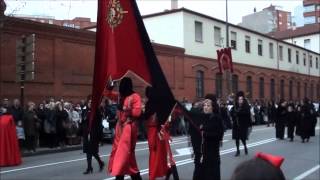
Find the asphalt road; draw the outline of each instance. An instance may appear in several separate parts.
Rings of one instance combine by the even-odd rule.
[[[309,143],[302,143],[299,137],[295,138],[294,142],[289,142],[289,140],[275,140],[275,127],[255,126],[248,142],[249,151],[249,155],[245,155],[242,149],[240,157],[234,157],[235,151],[235,146],[234,142],[231,138],[231,132],[230,130],[225,133],[223,146],[220,151],[221,155],[221,173],[222,179],[230,179],[232,173],[238,164],[253,157],[255,153],[260,151],[285,157],[285,161],[281,167],[287,179],[293,179],[298,180],[302,179],[313,180],[320,180],[319,149],[320,140],[319,133],[319,126],[317,127],[316,136],[311,138]],[[35,156],[27,157],[23,158],[23,162],[20,166],[1,168],[0,177],[1,180],[70,180],[89,180],[93,179],[100,180],[110,180],[115,178],[109,176],[106,171],[98,172],[98,164],[93,158],[93,163],[94,173],[89,175],[82,174],[86,167],[85,155],[80,150],[75,151]],[[194,168],[192,160],[188,150],[188,137],[184,136],[174,138],[171,144],[175,157],[178,168],[180,179],[185,180],[192,179],[193,170]],[[148,179],[148,148],[146,142],[138,142],[136,149],[136,155],[138,163],[143,179]],[[100,154],[107,165],[109,156],[112,145],[108,144],[100,147]]]

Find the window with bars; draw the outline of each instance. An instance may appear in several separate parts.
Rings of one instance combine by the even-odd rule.
[[[307,54],[303,53],[303,63],[305,67],[306,65],[306,55]]]
[[[283,60],[283,46],[279,46],[279,60]]]
[[[238,78],[239,80],[238,75],[234,75],[236,74],[232,75],[232,91],[235,95],[238,91]]]
[[[262,56],[263,54],[263,41],[259,39],[258,42],[258,55]]]
[[[307,90],[308,86],[307,83],[304,83],[304,97],[307,97],[307,92],[308,94]]]
[[[222,78],[222,74],[218,73],[216,75],[216,83],[215,81],[216,89],[216,94],[218,98],[221,98],[222,96],[222,81],[223,83]]]
[[[288,62],[291,63],[291,50],[292,49],[288,48]]]
[[[247,83],[246,81],[247,86],[246,90],[248,93],[248,98],[252,98],[253,93],[252,95],[253,91],[252,93],[252,77],[251,76],[247,76]]]
[[[274,50],[273,43],[269,43],[269,58],[273,59],[274,57]]]
[[[317,56],[316,58],[316,69],[320,68],[319,67],[319,61]]]
[[[204,97],[204,72],[200,70],[199,69],[196,73],[196,94],[198,98]]]
[[[320,99],[320,84],[317,84],[316,93],[317,91],[317,99]],[[319,106],[319,108],[320,108],[320,107]]]
[[[237,48],[237,33],[232,31],[231,32],[231,48],[236,50]]]
[[[297,98],[300,99],[301,99],[300,88],[300,82],[297,82]]]
[[[299,51],[296,51],[296,64],[299,64]]]
[[[250,36],[245,36],[245,51],[248,53],[250,53]]]
[[[310,87],[310,99],[313,100],[314,96],[314,86],[311,82]]]
[[[259,95],[260,99],[263,99],[264,97],[264,79],[265,78],[261,77],[259,79]]]
[[[285,98],[284,93],[284,87],[285,89],[284,84],[285,83],[283,79],[281,80],[280,81],[280,98],[283,99]]]
[[[293,98],[293,93],[292,95],[293,89],[292,90],[293,87],[293,83],[291,79],[289,82],[289,99],[292,100]]]
[[[198,42],[203,42],[203,35],[202,26],[202,22],[196,21],[195,22],[195,41]]]
[[[309,59],[309,67],[312,68],[313,66],[312,56],[310,54]]]
[[[276,80],[272,79],[270,81],[270,95],[271,99],[275,100],[274,99],[276,98],[275,89],[275,81]]]
[[[217,46],[221,46],[221,28],[216,26],[214,26],[214,37],[215,45]]]

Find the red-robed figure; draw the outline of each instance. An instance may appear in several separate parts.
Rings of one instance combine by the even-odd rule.
[[[173,158],[169,142],[170,138],[168,121],[162,125],[157,114],[157,109],[159,109],[159,101],[156,100],[156,95],[152,87],[147,87],[145,92],[149,102],[146,103],[144,115],[143,116],[146,121],[146,125],[148,134],[149,156],[149,180],[154,180],[158,177],[166,176],[166,179],[170,179],[169,178],[172,173],[175,180],[179,179],[178,177],[174,159]]]
[[[13,116],[7,113],[7,109],[3,108],[2,107],[2,111],[4,111],[4,114],[0,116],[0,167],[11,166],[20,165],[22,161],[21,159],[20,150],[19,148],[18,141],[16,133],[16,127],[13,118]]]
[[[116,179],[124,179],[124,175],[130,175],[132,179],[137,180],[141,179],[135,156],[135,148],[137,140],[138,130],[137,121],[141,114],[142,107],[140,95],[133,91],[132,79],[125,77],[120,81],[119,89],[120,97],[120,109],[118,113],[119,119],[116,126],[116,130],[112,150],[111,155],[109,160],[108,171],[111,175],[116,176]]]

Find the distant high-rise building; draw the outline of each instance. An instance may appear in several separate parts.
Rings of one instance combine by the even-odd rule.
[[[303,15],[304,9],[302,5],[300,5],[296,7],[295,6],[292,18],[292,26],[297,27],[305,26],[304,25],[304,19]]]
[[[265,8],[261,11],[259,12],[255,12],[252,14],[247,15],[242,17],[242,21],[239,25],[262,33],[267,33],[277,31],[283,31],[288,29],[292,26],[291,13],[286,11],[281,10],[275,6],[271,5],[269,7]]]
[[[304,10],[303,14],[304,20],[304,24],[311,24],[320,23],[320,0],[303,0],[303,4]]]

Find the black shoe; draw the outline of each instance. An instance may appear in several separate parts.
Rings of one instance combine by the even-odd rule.
[[[293,139],[290,139],[290,142],[293,142]]]
[[[173,178],[175,180],[179,180],[178,170],[177,169],[176,165],[172,165],[171,167]]]
[[[245,155],[248,155],[248,150],[249,149],[245,148]]]
[[[124,176],[116,176],[115,180],[124,180]]]
[[[302,143],[306,142],[304,141],[306,140],[302,139]]]
[[[142,178],[140,174],[140,172],[137,173],[133,175],[130,175],[132,180],[142,180]]]
[[[105,164],[102,160],[99,164],[99,172],[102,172],[103,168],[104,168]]]
[[[86,168],[88,169],[84,172],[82,173],[85,174],[89,174],[93,173],[93,168]]]
[[[309,138],[308,139],[307,137],[306,142],[309,142]]]
[[[166,174],[165,180],[169,180],[172,173],[172,169],[171,168],[169,169],[168,170]]]
[[[235,157],[239,156],[240,155],[240,151],[237,151],[235,155]]]

